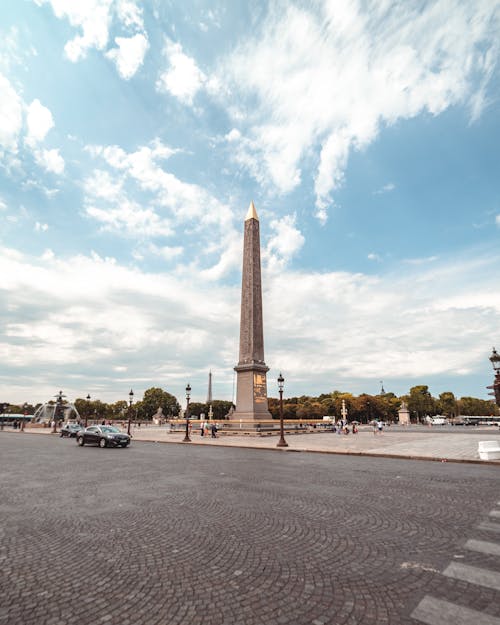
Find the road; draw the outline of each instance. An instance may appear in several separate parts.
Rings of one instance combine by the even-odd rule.
[[[73,440],[40,435],[0,433],[0,515],[0,625],[166,625],[388,625],[466,625],[500,625],[500,486],[499,467],[262,450],[133,442],[129,449],[78,448]]]

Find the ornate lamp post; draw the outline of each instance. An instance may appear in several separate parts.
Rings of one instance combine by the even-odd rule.
[[[131,432],[131,424],[132,406],[134,393],[132,389],[131,389],[129,393],[129,402],[128,419],[128,423],[127,432],[129,436]]]
[[[54,412],[53,421],[53,425],[51,433],[56,433],[57,431],[57,421],[62,411],[63,398],[66,396],[63,393],[61,389],[58,394],[59,395],[54,396],[56,397],[56,406]]]
[[[86,398],[87,402],[86,412],[85,417],[84,427],[87,428],[88,424],[88,416],[90,408],[90,401],[91,397],[89,393]]]
[[[278,384],[280,400],[280,438],[277,444],[277,447],[289,447],[285,440],[284,435],[283,412],[283,394],[284,380],[281,371],[277,380]]]
[[[24,413],[23,418],[21,422],[21,426],[20,431],[23,432],[24,432],[25,425],[25,421],[27,414],[28,403],[27,405],[26,401],[23,406],[23,409]]]
[[[186,390],[186,423],[185,436],[182,442],[191,442],[191,440],[189,436],[189,408],[190,398],[191,388],[189,383],[188,383],[185,390]]]
[[[2,430],[4,430],[4,416],[3,416],[9,405],[8,403],[7,403],[0,404],[1,423],[0,428]]]
[[[486,387],[493,390],[493,393],[489,394],[494,395],[497,406],[500,406],[500,356],[494,347],[492,353],[489,359],[492,364],[493,368],[495,372],[495,379],[493,385]]]

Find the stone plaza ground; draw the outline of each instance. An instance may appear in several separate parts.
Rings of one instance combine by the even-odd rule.
[[[73,439],[6,432],[0,433],[1,482],[0,571],[0,625],[92,625],[99,623],[126,625],[202,624],[211,625],[438,625],[500,625],[500,466],[309,453],[286,453],[215,445],[163,444],[134,440],[129,449],[78,448]],[[330,434],[295,437],[313,441]]]

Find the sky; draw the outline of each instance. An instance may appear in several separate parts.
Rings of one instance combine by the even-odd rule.
[[[210,369],[215,399],[234,399],[234,368],[238,358],[243,222],[251,199],[260,218],[265,345],[269,396],[276,396],[279,372],[285,377],[285,397],[340,391],[377,394],[382,386],[400,396],[416,384],[427,384],[435,397],[445,391],[487,399],[493,373],[488,358],[494,345],[500,348],[500,298],[498,272],[500,257],[500,0],[436,0],[408,2],[385,0],[340,0],[221,2],[214,0],[2,0],[0,10],[0,401],[44,403],[62,389],[70,400],[87,396],[109,402],[127,398],[131,387],[139,400],[146,389],[158,385],[182,400],[189,381],[194,401],[205,401]]]

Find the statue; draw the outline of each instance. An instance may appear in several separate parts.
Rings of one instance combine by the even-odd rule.
[[[161,425],[163,421],[163,411],[161,406],[157,408],[157,412],[153,415],[152,419],[154,424],[157,425]]]

